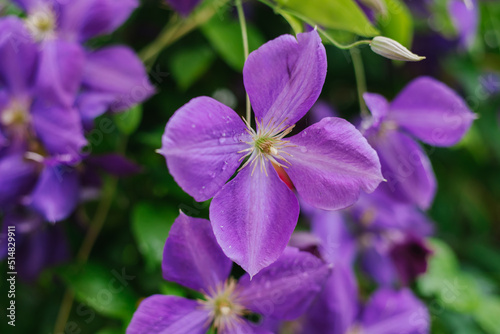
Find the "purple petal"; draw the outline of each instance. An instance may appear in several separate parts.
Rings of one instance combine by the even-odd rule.
[[[79,112],[85,127],[88,128],[92,128],[93,124],[95,118],[105,113],[115,101],[115,96],[104,92],[84,91],[79,94],[76,101],[76,106]]]
[[[124,23],[131,13],[140,3],[136,0],[74,0],[65,2],[60,5],[59,32],[64,38],[82,42],[99,35],[111,33],[117,28]]]
[[[201,1],[202,0],[166,0],[166,1],[169,5],[173,7],[173,9],[179,13],[183,16],[188,16],[192,11]]]
[[[299,212],[298,202],[294,194],[279,178],[277,173],[270,163],[264,163],[265,172],[257,168],[252,176],[252,166],[247,166],[213,198],[210,208],[210,218],[216,238],[224,253],[252,276],[278,259],[285,248],[297,223]]]
[[[5,88],[12,94],[17,96],[28,93],[32,86],[36,69],[37,47],[32,40],[24,25],[23,21],[17,17],[9,16],[10,17],[0,18],[0,86],[5,85]]]
[[[300,333],[307,334],[321,334],[325,333],[332,334],[343,334],[347,333],[347,329],[353,324],[357,315],[359,306],[356,277],[349,265],[341,265],[333,267],[331,274],[317,298],[306,313],[304,324]]]
[[[159,333],[166,334],[170,333],[181,334],[205,334],[208,328],[210,318],[209,311],[201,308],[198,302],[174,296],[154,295],[143,300],[134,314],[132,319],[126,331],[127,334],[140,334]]]
[[[388,113],[389,109],[389,102],[382,96],[378,94],[370,93],[364,93],[363,96],[365,102],[370,111],[372,116],[371,118],[371,122],[370,126],[377,129]]]
[[[418,143],[406,135],[396,131],[387,131],[384,136],[379,136],[373,144],[379,156],[382,166],[382,172],[387,181],[380,185],[380,189],[397,201],[407,203],[414,203],[423,209],[427,209],[432,203],[436,190],[436,180],[429,159]]]
[[[44,42],[41,54],[39,68],[36,85],[38,94],[43,100],[58,104],[64,107],[69,108],[73,106],[75,101],[77,92],[80,87],[84,62],[84,55],[82,47],[76,43],[72,43],[60,40],[53,40]]]
[[[325,80],[327,64],[325,49],[316,30],[311,32],[298,34],[297,39],[290,35],[283,35],[265,44],[250,54],[245,64],[243,72],[244,82],[246,90],[249,95],[256,118],[265,125],[271,123],[278,124],[284,121],[283,125],[293,125],[304,116],[316,101],[320,94]]]
[[[311,225],[312,233],[322,240],[319,249],[323,259],[329,263],[336,265],[342,263],[352,265],[356,254],[357,248],[356,241],[347,227],[345,219],[342,212],[316,210],[318,211],[311,217]]]
[[[310,253],[302,252],[295,248],[288,247],[276,262],[264,269],[251,279],[247,273],[239,280],[240,302],[248,309],[264,316],[286,320],[293,320],[305,312],[316,296],[321,290],[330,273],[329,266]]]
[[[79,197],[79,184],[78,173],[74,168],[64,165],[56,165],[52,166],[47,166],[42,172],[31,196],[31,206],[41,214],[42,214],[47,221],[52,222],[56,222],[67,218],[73,211],[78,203]]]
[[[78,157],[82,149],[87,143],[83,133],[83,128],[77,110],[69,108],[64,108],[47,104],[38,99],[33,106],[31,113],[33,126],[38,136],[43,143],[45,148],[53,155],[60,154],[68,154],[75,157]]]
[[[83,79],[84,91],[93,94],[93,104],[96,105],[96,94],[99,98],[99,103],[108,102],[105,110],[109,109],[114,112],[124,111],[148,99],[154,92],[154,88],[150,83],[144,66],[135,53],[127,47],[116,46],[103,48],[87,54],[83,75]]]
[[[403,289],[399,291],[395,291],[388,289],[379,289],[371,298],[366,307],[361,320],[362,332],[368,334],[398,334],[402,333],[409,334],[418,334],[429,333],[430,327],[430,323],[429,314],[424,304],[415,297],[409,289]]]
[[[24,155],[24,150],[7,153],[0,157],[0,208],[4,208],[18,202],[21,196],[26,195],[34,185],[36,181],[36,164],[32,162],[25,160]]]
[[[169,233],[164,249],[162,266],[163,276],[166,280],[173,281],[192,289],[206,292],[213,291],[223,282],[227,279],[231,271],[232,263],[223,253],[215,238],[209,221],[205,219],[187,217],[182,211],[174,223]]]
[[[234,173],[240,164],[240,158],[245,154],[236,152],[246,149],[249,145],[242,142],[250,140],[245,125],[236,113],[228,107],[211,98],[205,97],[197,97],[176,111],[167,124],[162,140],[163,146],[159,153],[165,156],[170,173],[183,190],[200,202],[207,200],[215,195],[223,187],[226,182]]]
[[[358,199],[361,189],[367,192],[372,192],[383,179],[380,169],[380,164],[376,153],[361,134],[348,122],[341,118],[324,118],[322,121],[307,128],[299,134],[288,139],[293,146],[285,149],[291,156],[285,156],[291,165],[287,171],[299,194],[307,203],[321,209],[331,210],[344,208],[352,204]]]
[[[450,17],[458,33],[461,45],[466,48],[471,47],[477,34],[479,14],[478,11],[478,4],[476,0],[470,0],[466,1],[462,0],[452,0],[448,2],[448,8],[450,15]]]
[[[409,83],[391,104],[389,118],[394,121],[405,130],[419,139],[431,145],[438,146],[450,146],[455,144],[465,135],[476,116],[471,112],[463,99],[447,86],[440,82],[429,77],[420,77]]]
[[[338,117],[338,114],[336,110],[330,105],[324,101],[320,100],[318,100],[314,105],[308,115],[310,120],[312,124],[316,123],[327,117]]]
[[[364,243],[369,243],[361,252],[361,265],[363,270],[381,286],[391,286],[397,279],[397,273],[389,253],[390,251],[390,245],[388,241],[378,236],[374,236]]]

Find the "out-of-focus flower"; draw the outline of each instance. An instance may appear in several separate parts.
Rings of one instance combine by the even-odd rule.
[[[138,0],[117,1],[113,0],[75,0],[62,2],[55,0],[15,0],[27,13],[25,24],[33,37],[41,43],[40,78],[40,86],[44,94],[62,102],[67,105],[75,105],[75,90],[79,91],[77,107],[84,122],[88,124],[96,117],[109,110],[116,112],[127,110],[134,105],[142,102],[153,94],[154,89],[149,82],[144,66],[135,54],[130,48],[121,46],[111,46],[96,50],[90,50],[82,45],[93,37],[111,33],[124,22],[138,5]],[[69,51],[72,55],[72,63],[61,67],[61,60]],[[67,79],[76,79],[76,84],[69,85]]]
[[[293,320],[300,316],[307,308],[321,289],[330,271],[329,266],[309,253],[299,251],[295,248],[287,248],[278,260],[251,279],[247,273],[238,281],[228,277],[233,263],[224,254],[218,245],[209,222],[205,219],[191,218],[181,213],[173,225],[165,245],[162,267],[164,278],[201,292],[205,298],[196,301],[174,296],[154,295],[143,300],[135,313],[127,330],[129,334],[160,332],[183,334],[204,333],[212,326],[218,329],[218,333],[269,333],[259,326],[245,319],[244,315],[255,313],[272,319]]]
[[[166,0],[166,1],[172,8],[183,16],[188,16],[195,8],[201,1],[202,0]]]
[[[210,207],[210,216],[215,235],[225,254],[253,276],[278,258],[286,246],[297,222],[299,211],[298,202],[294,194],[278,176],[273,165],[285,168],[295,188],[304,200],[317,207],[330,210],[343,208],[355,202],[361,190],[373,191],[382,179],[377,155],[357,130],[347,121],[337,118],[327,118],[290,138],[284,138],[312,106],[320,94],[326,76],[326,52],[317,31],[313,31],[296,36],[285,35],[267,43],[249,56],[243,71],[244,82],[256,115],[257,131],[245,124],[233,110],[208,97],[195,98],[177,111],[168,122],[163,138],[163,147],[159,152],[165,156],[170,173],[181,187],[198,201],[204,201],[215,196]],[[226,184],[245,158],[247,158],[235,178]]]
[[[459,42],[462,47],[466,49],[470,48],[474,42],[477,33],[479,18],[479,10],[477,0],[450,0],[448,3],[448,8],[451,19],[457,31]]]
[[[424,209],[428,208],[432,202],[436,191],[436,180],[428,157],[419,145],[412,137],[417,138],[428,144],[436,146],[451,146],[458,142],[469,129],[475,117],[463,99],[443,83],[428,77],[420,77],[409,83],[399,95],[390,103],[383,97],[377,94],[365,93],[363,97],[373,115],[369,118],[365,119],[362,125],[365,135],[378,154],[382,165],[382,172],[387,181],[379,186],[394,199],[402,202],[413,203]]]

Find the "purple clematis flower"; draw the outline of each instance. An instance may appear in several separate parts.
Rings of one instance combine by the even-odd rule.
[[[214,197],[210,207],[210,217],[216,238],[226,255],[241,266],[252,276],[275,261],[285,248],[297,222],[299,211],[298,202],[294,194],[278,176],[274,166],[285,168],[298,193],[305,201],[316,207],[331,210],[344,208],[354,203],[362,190],[372,192],[382,180],[378,158],[375,152],[357,130],[348,122],[339,118],[326,118],[289,138],[284,138],[315,103],[322,89],[326,74],[326,52],[317,31],[312,31],[296,36],[285,35],[265,44],[250,54],[243,71],[244,83],[255,112],[257,131],[244,123],[234,111],[213,99],[206,97],[195,98],[176,112],[167,124],[160,153],[164,155],[170,172],[182,189],[199,201],[204,201]],[[239,173],[226,184],[239,166]]]
[[[429,77],[420,77],[409,83],[399,95],[390,103],[383,97],[377,94],[365,93],[364,98],[372,114],[371,118],[367,119],[364,125],[365,135],[372,146],[377,150],[382,166],[382,173],[388,182],[381,184],[380,188],[394,199],[403,202],[416,204],[421,208],[426,209],[431,205],[436,191],[436,180],[428,157],[419,145],[412,137],[416,137],[428,144],[436,146],[451,146],[455,144],[463,137],[470,127],[475,117],[462,98],[444,84]]]
[[[457,31],[460,45],[467,49],[471,47],[474,42],[477,32],[479,20],[479,8],[476,0],[452,0],[448,2],[448,10],[452,21]]]
[[[70,1],[46,0],[15,0],[27,13],[25,24],[34,38],[41,43],[41,80],[39,84],[45,95],[51,96],[65,105],[74,105],[76,92],[79,91],[77,106],[83,120],[87,124],[96,117],[108,110],[117,112],[125,110],[145,100],[153,94],[154,89],[149,82],[144,66],[131,49],[121,46],[110,46],[95,51],[84,48],[82,44],[94,37],[112,32],[124,22],[138,5],[138,0],[74,0]],[[61,66],[60,59],[70,52],[72,64]]]
[[[209,221],[202,219],[189,217],[181,213],[173,225],[165,245],[162,268],[164,278],[199,291],[204,295],[204,299],[195,301],[173,296],[154,295],[141,302],[127,329],[127,334],[150,333],[168,333],[185,334],[204,333],[212,326],[218,329],[218,333],[270,333],[263,328],[245,319],[244,316],[253,313],[275,319],[291,320],[297,318],[305,311],[321,288],[330,272],[329,266],[309,253],[301,252],[295,248],[287,248],[279,259],[250,280],[250,276],[246,274],[237,282],[229,276],[233,264],[224,254],[217,243]]]
[[[418,300],[408,288],[398,291],[388,288],[380,288],[365,305],[361,305],[356,278],[353,267],[357,249],[357,242],[347,227],[344,215],[340,212],[328,212],[317,210],[309,210],[308,215],[311,220],[311,233],[307,242],[304,233],[293,235],[290,245],[301,245],[301,249],[311,249],[314,244],[319,251],[320,257],[333,265],[331,273],[322,290],[306,313],[291,325],[291,333],[318,334],[343,334],[347,333],[386,334],[397,334],[402,333],[421,334],[429,332],[429,315],[423,303]]]
[[[183,16],[188,16],[195,8],[201,1],[202,0],[166,0],[166,1],[169,5],[173,7],[173,9],[179,13]]]

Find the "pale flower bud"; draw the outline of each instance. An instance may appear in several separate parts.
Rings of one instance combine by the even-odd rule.
[[[405,47],[396,41],[392,39],[385,37],[381,36],[377,36],[373,38],[370,44],[372,51],[384,57],[395,60],[406,61],[420,61],[426,58],[415,54],[410,51]]]

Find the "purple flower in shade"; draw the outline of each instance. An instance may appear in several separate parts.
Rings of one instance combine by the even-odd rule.
[[[414,206],[400,203],[387,196],[384,192],[378,190],[373,193],[362,197],[349,211],[351,217],[354,221],[353,231],[359,243],[359,255],[362,267],[378,284],[386,286],[392,285],[398,281],[405,285],[409,284],[419,275],[426,272],[428,259],[431,253],[429,248],[425,245],[425,238],[432,233],[433,227],[425,215]]]
[[[179,13],[183,16],[188,16],[201,1],[202,0],[166,0],[166,1],[169,5],[173,7],[173,9]]]
[[[143,300],[135,313],[127,330],[127,334],[146,333],[168,333],[185,334],[204,333],[212,326],[218,329],[218,333],[270,333],[261,327],[247,320],[243,317],[254,312],[266,318],[289,320],[297,318],[305,311],[321,288],[329,274],[329,266],[309,253],[299,251],[295,248],[287,248],[276,262],[264,269],[251,280],[247,273],[237,281],[229,277],[232,263],[224,254],[217,243],[209,221],[202,219],[187,217],[182,212],[173,225],[165,245],[162,268],[164,278],[201,292],[205,299],[195,301],[174,296],[154,295]]]
[[[448,10],[452,21],[457,31],[460,45],[467,49],[471,47],[474,42],[477,32],[479,19],[478,4],[476,0],[452,0],[448,2]]]
[[[331,273],[322,290],[317,296],[314,302],[304,315],[291,325],[293,333],[316,334],[343,334],[347,333],[386,334],[412,333],[419,334],[429,333],[429,316],[424,304],[417,299],[408,288],[398,291],[387,288],[380,288],[364,306],[360,302],[356,278],[352,268],[356,253],[356,241],[348,230],[342,213],[315,210],[308,213],[311,220],[311,232],[309,245],[305,240],[305,234],[293,234],[290,245],[300,245],[310,249],[312,245],[316,245],[322,258],[333,265]],[[315,236],[316,241],[312,241],[311,236]]]
[[[16,208],[6,213],[3,219],[3,235],[7,236],[7,226],[15,226],[16,230],[16,270],[21,278],[28,281],[32,281],[36,279],[44,268],[56,265],[69,259],[70,251],[68,243],[64,233],[63,226],[59,224],[54,225],[45,223],[40,215],[25,208],[16,207]],[[0,260],[6,259],[8,244],[6,238],[0,239]]]
[[[138,5],[138,0],[75,0],[69,1],[47,0],[15,0],[27,13],[25,24],[33,37],[41,43],[40,78],[39,86],[45,95],[51,96],[67,105],[73,105],[75,101],[75,92],[79,89],[79,96],[76,104],[83,120],[87,124],[96,117],[108,110],[117,112],[125,110],[136,104],[141,103],[153,94],[154,90],[148,80],[148,76],[142,63],[130,48],[119,46],[112,46],[93,51],[84,48],[82,44],[94,37],[112,32],[124,22]],[[72,63],[61,67],[60,62],[67,54],[71,54]]]
[[[410,82],[396,98],[390,103],[383,97],[377,94],[365,93],[364,98],[372,114],[372,118],[366,119],[363,125],[365,136],[378,153],[382,167],[382,172],[387,181],[379,187],[394,199],[402,202],[413,203],[424,209],[431,205],[436,191],[436,180],[429,159],[421,147],[412,137],[434,146],[452,146],[462,138],[476,117],[469,109],[464,100],[444,84],[428,77],[421,77]]]
[[[252,276],[276,260],[285,248],[297,222],[299,211],[298,202],[294,194],[278,176],[274,166],[284,167],[298,193],[305,201],[319,208],[332,210],[347,207],[356,201],[362,189],[368,192],[373,191],[382,180],[379,161],[375,152],[357,130],[347,121],[337,118],[327,118],[307,128],[297,135],[284,139],[298,120],[304,116],[318,98],[326,76],[326,52],[317,31],[313,31],[296,36],[285,35],[267,43],[249,55],[243,71],[244,83],[256,115],[257,131],[246,125],[233,110],[208,97],[195,98],[176,112],[167,124],[160,153],[164,155],[170,172],[182,189],[199,201],[204,201],[214,197],[210,207],[210,217],[215,235],[225,254],[241,266]],[[225,184],[246,158],[236,177]]]

